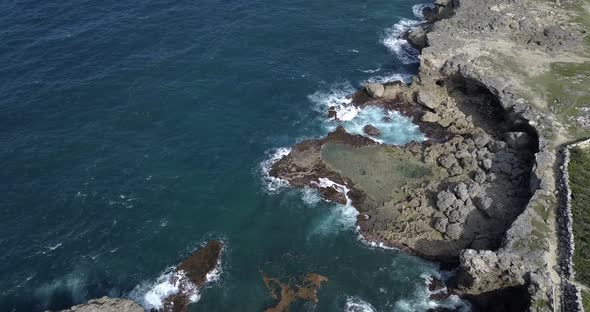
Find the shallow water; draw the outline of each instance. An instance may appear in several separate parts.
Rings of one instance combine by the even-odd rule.
[[[402,19],[416,19],[412,8],[420,2],[412,0],[342,1],[281,0],[275,1],[76,1],[6,1],[0,4],[0,64],[0,181],[3,193],[0,203],[0,311],[38,311],[58,309],[102,295],[131,297],[150,307],[150,292],[160,277],[209,238],[220,238],[227,244],[219,275],[200,292],[195,311],[259,311],[273,303],[262,281],[261,271],[272,276],[287,277],[313,271],[331,279],[319,291],[319,303],[294,306],[295,311],[343,311],[349,302],[360,302],[379,311],[421,310],[431,305],[424,290],[424,276],[437,273],[435,265],[399,252],[366,247],[354,229],[355,210],[323,202],[313,191],[282,188],[280,181],[269,181],[261,168],[277,148],[287,147],[302,139],[325,134],[336,126],[325,119],[328,100],[340,101],[343,111],[350,110],[345,96],[364,82],[407,79],[416,69],[415,52],[397,47],[395,36]],[[384,136],[392,144],[421,138],[421,133],[401,116]],[[358,112],[343,124],[351,131],[359,128],[358,117],[376,121],[379,112]]]

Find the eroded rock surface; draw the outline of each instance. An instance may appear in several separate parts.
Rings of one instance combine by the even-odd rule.
[[[175,293],[164,299],[164,304],[163,311],[168,312],[183,312],[188,310],[188,305],[191,303],[190,298],[194,295],[203,287],[207,280],[207,274],[215,270],[219,263],[223,247],[223,242],[211,239],[204,247],[200,248],[192,254],[180,264],[170,278],[170,283],[177,286],[179,290]]]
[[[292,153],[277,163],[271,172],[273,176],[287,180],[294,186],[315,185],[325,198],[343,203],[349,198],[363,216],[357,221],[365,238],[440,260],[460,263],[461,277],[459,287],[462,293],[471,296],[505,294],[503,290],[528,289],[529,297],[538,311],[547,311],[558,305],[559,299],[551,289],[559,288],[559,275],[554,269],[556,262],[555,214],[555,172],[557,147],[568,139],[558,118],[548,112],[547,98],[530,84],[533,79],[550,70],[553,62],[587,63],[582,44],[587,33],[582,25],[573,21],[571,10],[547,2],[528,0],[517,3],[506,0],[437,0],[433,12],[425,12],[432,24],[423,25],[405,37],[422,50],[419,74],[409,86],[401,83],[370,84],[352,96],[352,102],[359,107],[374,105],[399,112],[413,120],[430,140],[398,147],[378,145],[364,138],[347,134],[341,128],[329,136],[347,137],[349,140],[313,140],[298,144]],[[404,172],[393,178],[391,172],[399,169],[399,163],[413,165],[426,178],[422,181]],[[334,182],[320,187],[322,177]]]
[[[144,312],[143,308],[135,302],[129,299],[117,298],[101,297],[103,298],[93,299],[87,303],[79,305],[74,306],[69,309],[61,311],[63,312]]]

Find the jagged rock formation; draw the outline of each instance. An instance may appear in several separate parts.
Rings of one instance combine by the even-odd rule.
[[[210,240],[204,247],[200,248],[177,266],[174,273],[170,278],[170,283],[177,286],[178,291],[164,299],[164,304],[163,311],[168,312],[183,312],[188,310],[188,305],[191,303],[190,298],[203,287],[207,280],[207,275],[215,269],[219,263],[223,247],[223,242],[216,240]]]
[[[103,297],[98,299],[92,299],[87,303],[75,306],[61,312],[144,312],[143,308],[133,301],[128,299]]]
[[[417,28],[406,36],[415,46],[422,48],[419,74],[409,86],[400,83],[370,84],[353,96],[353,103],[358,106],[375,105],[398,111],[412,118],[430,139],[422,144],[412,143],[402,147],[377,145],[357,136],[346,135],[342,128],[328,136],[348,139],[327,139],[307,141],[297,145],[291,154],[275,164],[270,175],[288,180],[294,186],[308,185],[318,188],[325,197],[345,204],[348,198],[362,214],[358,222],[362,233],[366,238],[443,261],[458,261],[460,265],[459,292],[475,301],[483,308],[490,299],[524,289],[531,302],[530,309],[546,312],[559,305],[560,272],[556,271],[557,244],[555,216],[556,166],[558,145],[568,140],[568,135],[557,116],[550,113],[545,95],[531,86],[530,80],[550,70],[553,62],[585,62],[583,42],[586,32],[581,24],[572,22],[571,10],[540,1],[482,0],[463,1],[437,0],[434,11],[424,12],[428,20],[435,22]],[[394,177],[387,173],[409,165],[412,169]],[[322,184],[322,178],[334,182]]]

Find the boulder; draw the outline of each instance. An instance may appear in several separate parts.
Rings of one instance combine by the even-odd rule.
[[[439,218],[435,218],[434,221],[433,227],[438,231],[444,234],[446,231],[448,223],[448,221],[446,218],[438,217]]]
[[[498,152],[503,150],[506,149],[507,145],[506,142],[497,140],[492,140],[488,143],[488,147],[493,153]]]
[[[437,14],[436,9],[427,6],[423,9],[422,14],[423,15],[425,20],[431,22],[435,21],[437,16]]]
[[[485,173],[480,169],[478,170],[477,170],[475,174],[474,179],[476,183],[481,184],[485,183],[487,177]]]
[[[459,182],[453,189],[453,190],[457,197],[463,201],[465,201],[470,197],[468,189],[466,184],[462,182]]]
[[[463,231],[463,227],[458,223],[452,223],[447,226],[446,234],[445,232],[445,234],[450,238],[455,240],[461,238],[462,233]]]
[[[477,131],[473,136],[473,140],[476,146],[481,148],[486,146],[490,141],[490,138],[488,134],[483,131]]]
[[[479,197],[475,198],[475,203],[476,207],[484,212],[485,212],[490,208],[491,208],[493,201],[490,197],[484,196],[483,197]]]
[[[363,128],[363,132],[368,135],[374,137],[379,137],[381,134],[380,130],[377,128],[371,125],[367,125]]]
[[[425,29],[421,26],[417,26],[417,27],[410,31],[407,37],[408,42],[414,46],[419,49],[424,49],[427,45],[427,33]]]
[[[488,158],[489,159],[484,159],[482,162],[483,167],[487,170],[490,170],[492,166],[492,160]]]
[[[452,192],[444,190],[446,191],[442,191],[437,194],[437,200],[436,204],[438,209],[442,211],[446,210],[453,205],[453,204],[457,199],[455,195]]]
[[[438,122],[441,118],[436,114],[432,112],[427,112],[422,116],[421,121],[425,122],[434,123]]]
[[[449,168],[448,167],[448,171],[451,176],[455,176],[459,175],[463,173],[463,170],[460,165],[456,163]]]
[[[441,155],[438,159],[438,163],[443,167],[447,169],[448,169],[454,165],[457,164],[457,160],[455,156],[452,154],[443,154],[445,155]]]
[[[448,214],[448,221],[452,223],[454,223],[459,222],[460,218],[459,212],[456,210],[451,210]]]
[[[416,97],[416,101],[423,106],[429,109],[433,110],[440,106],[441,102],[436,96],[429,92],[421,89],[417,94]]]
[[[337,116],[337,111],[336,111],[334,106],[333,106],[329,108],[328,113],[328,118],[331,119],[337,120],[338,119]]]
[[[377,83],[369,83],[365,85],[364,86],[364,87],[366,91],[370,96],[374,98],[378,98],[382,97],[385,91],[385,86],[384,88],[383,84]]]

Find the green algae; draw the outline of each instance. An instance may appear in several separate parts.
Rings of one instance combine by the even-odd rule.
[[[382,204],[389,201],[399,201],[405,198],[403,188],[417,186],[428,181],[435,179],[441,174],[438,168],[429,166],[410,153],[399,148],[388,146],[376,146],[357,148],[344,145],[332,144],[326,144],[322,151],[322,156],[326,164],[333,170],[350,179],[356,187],[364,191],[375,204]]]

